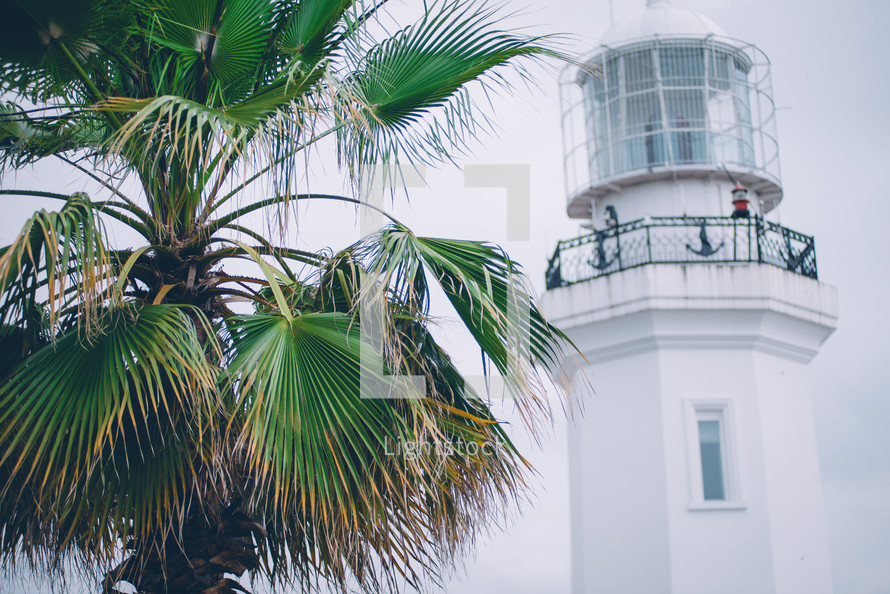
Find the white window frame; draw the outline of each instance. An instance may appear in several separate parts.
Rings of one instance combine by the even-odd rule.
[[[688,510],[693,511],[726,510],[739,510],[747,507],[743,499],[739,471],[739,462],[732,402],[724,399],[707,400],[691,399],[686,402],[686,414],[687,460],[689,483],[689,495]],[[720,432],[724,495],[724,500],[704,500],[704,494],[699,427],[699,421],[718,421]]]

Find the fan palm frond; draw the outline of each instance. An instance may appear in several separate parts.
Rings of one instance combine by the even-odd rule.
[[[165,305],[136,307],[124,304],[102,314],[92,337],[74,328],[33,354],[0,386],[0,471],[5,479],[0,495],[0,521],[3,525],[2,553],[13,555],[36,550],[54,561],[72,547],[82,555],[107,561],[114,557],[120,537],[152,540],[155,535],[173,529],[198,498],[223,485],[200,484],[217,473],[212,469],[220,462],[196,446],[203,443],[212,452],[213,418],[217,412],[216,373],[196,335],[195,316],[200,320],[201,312]],[[22,505],[29,511],[29,520],[22,513]],[[31,541],[22,541],[23,531]]]
[[[477,131],[479,118],[466,91],[466,84],[495,73],[496,69],[521,56],[530,57],[558,54],[540,44],[543,40],[521,36],[494,28],[497,12],[468,0],[448,0],[436,3],[421,21],[400,31],[362,56],[351,56],[356,64],[356,73],[345,82],[343,97],[345,104],[359,102],[359,109],[343,107],[340,117],[354,123],[339,132],[341,160],[347,163],[374,163],[401,160],[411,162],[435,162],[447,159]]]
[[[112,261],[105,243],[102,225],[89,198],[84,194],[75,194],[69,197],[64,207],[59,212],[39,211],[30,218],[12,244],[0,250],[0,295],[4,296],[0,308],[0,323],[16,325],[22,323],[38,301],[38,291],[45,291],[47,296],[41,300],[48,316],[47,324],[51,327],[56,324],[61,314],[68,309],[84,314],[88,321],[112,284]]]
[[[247,590],[230,576],[246,572],[315,590],[324,582],[371,591],[419,588],[440,576],[523,490],[530,468],[485,397],[494,391],[462,373],[433,332],[429,293],[442,290],[495,373],[529,424],[548,413],[541,384],[554,370],[566,337],[543,320],[517,266],[501,249],[487,243],[419,237],[398,222],[348,247],[302,250],[251,225],[251,218],[302,200],[331,199],[375,209],[358,197],[313,193],[304,183],[314,148],[329,139],[353,185],[379,165],[452,159],[486,122],[473,105],[468,87],[503,88],[526,60],[553,55],[545,40],[501,28],[500,13],[475,0],[436,0],[415,23],[390,34],[379,16],[387,0],[15,0],[0,23],[0,128],[0,174],[52,157],[99,186],[92,196],[3,187],[0,195],[61,200],[58,212],[36,211],[0,257],[0,562],[25,560],[40,571],[73,566],[104,575],[103,586],[109,593],[129,582],[138,592],[229,593]],[[111,247],[105,224],[134,230],[139,245]],[[258,199],[255,183],[270,191]]]

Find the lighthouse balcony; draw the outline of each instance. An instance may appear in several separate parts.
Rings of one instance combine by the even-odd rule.
[[[818,279],[813,237],[792,230],[758,216],[747,218],[717,217],[685,217],[649,217],[595,231],[575,238],[559,242],[546,270],[546,287],[552,289],[579,283],[633,268],[655,264],[713,264],[736,265],[756,263],[778,267],[806,277]]]

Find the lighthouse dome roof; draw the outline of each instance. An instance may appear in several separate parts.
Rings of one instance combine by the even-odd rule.
[[[695,11],[673,6],[669,0],[647,0],[647,7],[642,11],[615,24],[600,38],[603,45],[618,45],[624,42],[652,36],[673,37],[681,36],[704,37],[711,35],[726,37],[726,32],[711,19]]]

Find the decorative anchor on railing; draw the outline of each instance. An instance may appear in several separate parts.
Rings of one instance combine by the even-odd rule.
[[[562,286],[563,282],[561,274],[561,264],[559,258],[559,251],[557,251],[548,263],[548,268],[546,274],[546,285],[547,289],[556,288]]]
[[[700,233],[701,249],[697,250],[687,243],[686,246],[689,251],[703,257],[708,257],[716,253],[724,246],[724,242],[722,242],[714,249],[708,237],[706,227],[706,223],[703,221],[700,226]]]
[[[787,252],[787,256],[783,256],[788,270],[795,271],[804,261],[808,255],[813,249],[813,244],[811,243],[806,246],[799,254],[795,255],[791,242],[790,234],[788,229],[783,228],[782,233],[784,239]]]
[[[604,270],[610,267],[620,254],[620,246],[612,258],[607,260],[604,244],[605,231],[600,231],[596,233],[596,257],[588,259],[588,263],[595,268],[599,270]]]
[[[714,217],[652,217],[615,225],[568,240],[559,242],[547,265],[547,288],[571,285],[644,265],[657,264],[712,264],[729,262],[775,266],[814,279],[818,279],[815,247],[813,238],[754,215],[748,218]],[[698,227],[700,242],[693,246],[691,240]],[[709,236],[711,232],[719,234],[712,240]]]

